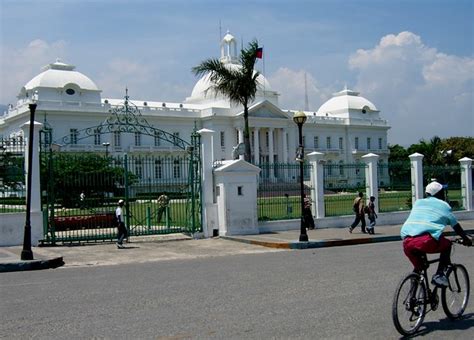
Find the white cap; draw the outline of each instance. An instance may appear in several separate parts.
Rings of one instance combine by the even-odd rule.
[[[122,199],[121,198],[118,202],[118,204],[120,204],[124,203],[124,200]]]
[[[426,193],[431,195],[432,196],[436,195],[439,191],[443,189],[443,185],[435,181],[433,181],[427,185],[425,191]]]

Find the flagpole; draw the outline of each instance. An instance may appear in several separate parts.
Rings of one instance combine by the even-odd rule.
[[[219,44],[222,40],[222,33],[221,20],[219,20]]]
[[[263,73],[264,79],[266,79],[265,76],[265,58],[266,52],[264,48],[264,45],[262,45],[263,53]],[[266,98],[266,94],[265,83],[264,81],[264,98]]]

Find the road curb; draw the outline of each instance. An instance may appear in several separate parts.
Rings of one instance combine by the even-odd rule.
[[[371,237],[355,239],[341,239],[323,240],[319,240],[303,242],[296,241],[290,242],[275,242],[254,240],[241,238],[233,236],[221,236],[220,238],[253,245],[257,245],[271,248],[284,249],[293,249],[297,250],[300,249],[321,248],[328,247],[352,245],[372,243],[386,242],[397,241],[401,240],[400,236],[383,236]]]
[[[401,241],[400,235],[388,235],[384,236],[379,236],[365,237],[350,239],[337,239],[319,240],[303,242],[298,241],[280,242],[263,241],[259,240],[237,237],[239,236],[221,236],[220,238],[248,244],[280,249],[293,249],[297,250],[301,249],[322,248],[327,247],[344,246],[373,243]],[[453,231],[443,233],[446,236],[454,236],[457,234]],[[474,230],[465,230],[466,233],[470,235],[474,234]]]
[[[45,260],[37,260],[17,262],[4,263],[0,263],[0,273],[5,272],[26,271],[37,270],[52,269],[57,268],[64,265],[63,257],[58,257]]]

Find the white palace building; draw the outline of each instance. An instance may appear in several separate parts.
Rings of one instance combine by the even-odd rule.
[[[109,116],[111,111],[123,105],[124,99],[103,98],[97,85],[87,76],[75,70],[75,66],[58,61],[44,67],[43,71],[32,79],[20,89],[16,105],[10,105],[7,111],[0,116],[0,138],[23,137],[20,126],[28,121],[30,113],[28,106],[34,96],[37,103],[36,120],[53,128],[52,141],[60,144],[63,137],[68,136],[69,143],[61,147],[66,151],[106,151],[112,154],[150,154],[171,155],[183,152],[161,139],[136,132],[132,134],[114,133],[105,135],[99,134],[84,140],[76,138],[78,131],[101,124]],[[316,111],[304,111],[308,119],[303,127],[305,152],[320,151],[328,164],[341,164],[358,163],[365,154],[374,153],[380,156],[380,162],[386,163],[388,158],[387,131],[390,127],[374,104],[354,91],[346,89],[336,93]],[[210,85],[209,76],[204,76],[196,83],[190,95],[181,102],[173,103],[165,100],[129,99],[130,104],[135,105],[149,124],[185,140],[189,140],[193,130],[205,128],[215,131],[213,139],[213,160],[232,159],[233,148],[243,140],[243,107],[230,104],[226,98],[207,91]],[[292,118],[297,110],[280,108],[278,101],[278,92],[274,90],[264,76],[259,75],[260,86],[255,99],[249,109],[249,124],[253,163],[293,163],[298,142],[298,129]],[[231,67],[239,67],[236,39],[227,32],[221,43],[221,62]]]

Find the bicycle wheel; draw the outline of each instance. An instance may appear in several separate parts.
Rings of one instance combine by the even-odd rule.
[[[408,273],[400,282],[395,293],[392,306],[392,318],[397,331],[402,335],[406,336],[414,334],[420,327],[424,319],[426,312],[426,299],[427,293],[425,284],[421,276],[415,273]]]
[[[443,309],[448,318],[452,320],[459,318],[464,312],[468,304],[470,289],[470,285],[469,276],[466,268],[463,265],[455,264],[448,269],[447,274],[449,285],[448,287],[442,290],[441,295]]]

